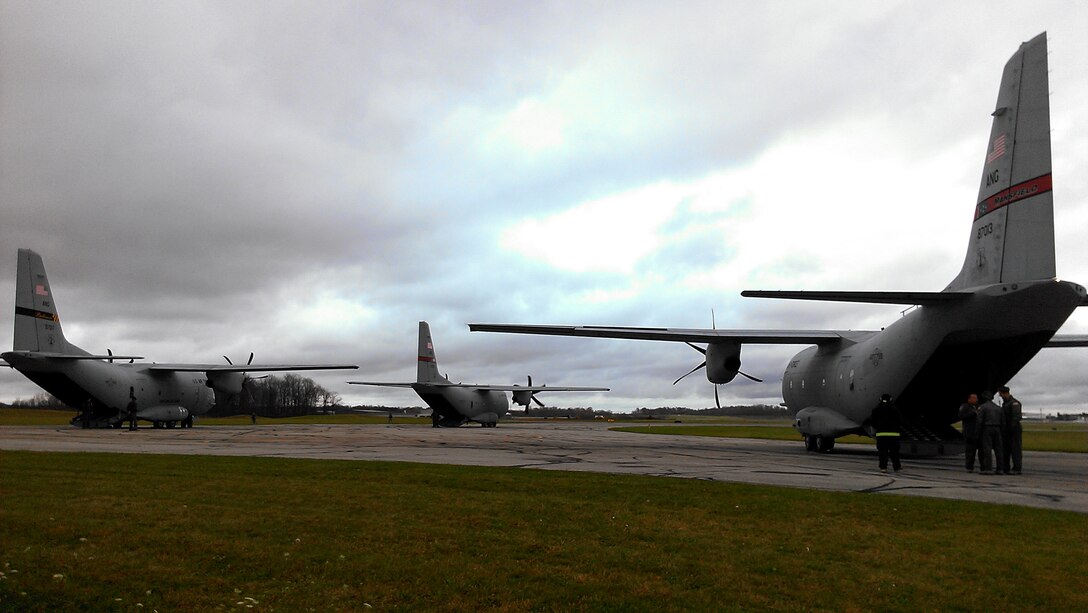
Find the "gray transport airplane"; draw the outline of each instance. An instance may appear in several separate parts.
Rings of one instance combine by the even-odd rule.
[[[134,362],[141,356],[115,355],[108,349],[106,355],[94,355],[68,342],[63,334],[57,308],[41,256],[30,249],[18,249],[13,351],[0,355],[12,367],[67,405],[81,411],[71,424],[83,427],[119,427],[126,416],[131,399],[136,399],[136,418],[150,422],[156,427],[192,427],[193,417],[205,414],[214,406],[238,397],[245,399],[249,396],[248,385],[252,378],[246,373],[338,369],[355,369],[357,365],[341,364],[234,365],[224,356],[228,364],[167,364]]]
[[[410,383],[397,383],[349,381],[348,384],[388,387],[412,388],[432,410],[432,426],[437,427],[456,427],[470,421],[479,423],[484,427],[495,427],[499,419],[508,412],[509,404],[505,392],[511,392],[514,403],[528,408],[531,401],[545,406],[535,395],[542,392],[607,392],[609,388],[593,387],[563,387],[533,386],[530,376],[527,386],[511,385],[474,385],[451,382],[439,372],[428,322],[420,321],[418,334],[417,381]]]
[[[746,297],[908,305],[914,307],[882,331],[804,330],[745,330],[486,324],[469,324],[472,331],[706,343],[704,364],[708,380],[716,385],[731,382],[741,370],[740,351],[743,344],[813,344],[790,359],[781,380],[785,407],[797,411],[795,424],[810,451],[831,451],[837,438],[849,434],[872,434],[864,424],[882,393],[893,395],[906,421],[903,434],[905,448],[916,453],[953,453],[962,450],[962,438],[952,424],[957,421],[957,408],[970,392],[993,391],[1005,384],[1044,347],[1088,347],[1088,336],[1054,335],[1077,307],[1088,306],[1085,287],[1056,278],[1047,51],[1045,32],[1021,45],[1005,66],[995,109],[965,261],[959,274],[941,292],[879,291],[744,291]]]

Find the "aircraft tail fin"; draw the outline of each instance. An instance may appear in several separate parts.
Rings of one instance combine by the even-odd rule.
[[[1056,278],[1055,258],[1047,46],[1046,32],[1021,45],[1005,66],[993,118],[967,254],[961,271],[946,289],[953,291],[993,284]]]
[[[14,327],[13,351],[46,352],[73,355],[84,355],[88,353],[71,344],[64,337],[56,306],[41,256],[30,249],[18,249],[18,255]]]
[[[432,383],[445,381],[439,372],[428,323],[420,320],[419,325],[417,363],[417,383]]]

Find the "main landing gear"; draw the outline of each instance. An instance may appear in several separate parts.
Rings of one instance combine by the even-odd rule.
[[[833,449],[835,445],[835,439],[832,437],[828,437],[812,435],[805,435],[805,449],[809,452],[830,453]]]

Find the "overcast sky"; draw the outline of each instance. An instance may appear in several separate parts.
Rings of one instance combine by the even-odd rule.
[[[547,403],[626,411],[641,406],[712,406],[713,388],[701,375],[670,383],[702,359],[684,344],[468,333],[466,322],[709,327],[713,308],[718,328],[879,328],[899,318],[900,307],[742,299],[741,289],[941,290],[962,265],[1002,67],[1020,43],[1048,30],[1058,276],[1088,284],[1088,2],[467,2],[0,2],[0,296],[14,296],[16,248],[32,247],[44,257],[67,338],[88,351],[135,353],[156,361],[214,362],[255,352],[257,362],[353,362],[360,371],[313,376],[350,403],[421,404],[410,391],[348,387],[346,379],[413,381],[418,320],[430,321],[441,370],[456,382],[521,383],[611,386],[610,395],[545,395]],[[1011,384],[1027,409],[1086,410],[1088,350],[1044,350]],[[738,381],[720,388],[723,404],[778,403],[783,366],[801,347],[746,346],[743,369],[767,382]],[[1,369],[0,401],[29,397],[41,390],[12,370]],[[1088,309],[1080,309],[1060,332],[1088,334]],[[0,347],[11,347],[11,323],[0,329]]]

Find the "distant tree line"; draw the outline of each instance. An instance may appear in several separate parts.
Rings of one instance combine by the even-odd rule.
[[[54,396],[48,393],[42,392],[35,395],[29,399],[24,399],[20,398],[13,401],[9,406],[15,408],[52,409],[65,409],[69,408],[64,403]]]
[[[246,400],[245,393],[223,406],[217,406],[208,414],[218,416],[255,413],[260,416],[269,417],[283,417],[305,415],[340,406],[341,400],[340,395],[327,389],[308,378],[292,374],[281,376],[270,376],[263,378],[250,380],[246,385],[250,398]]]

